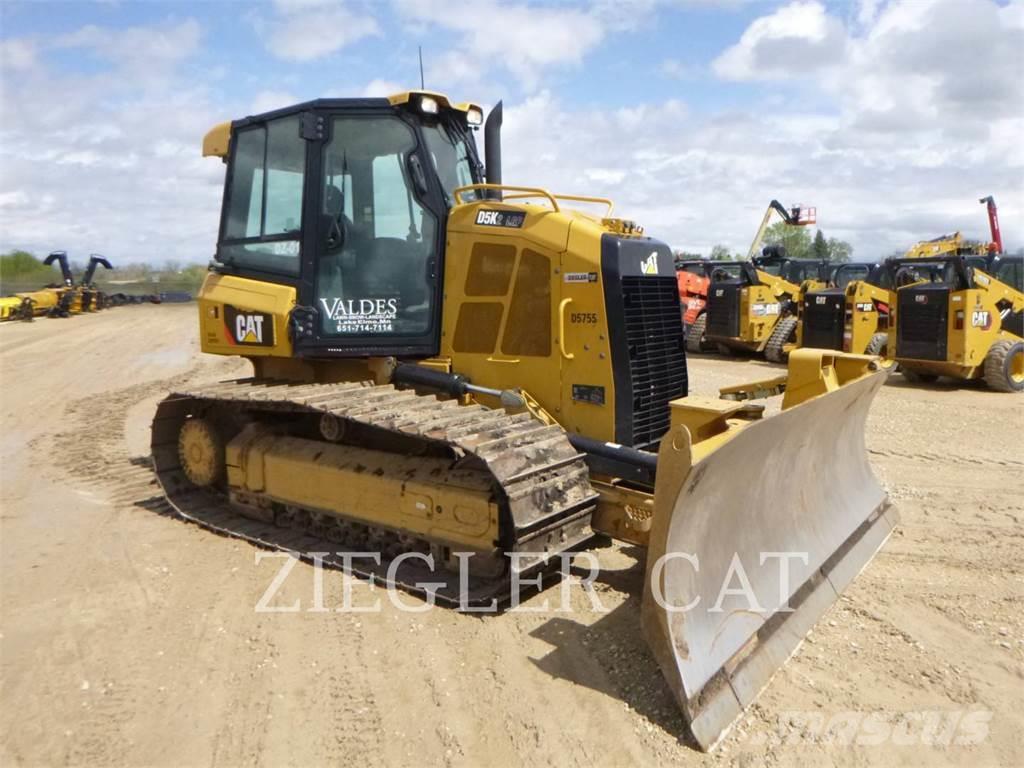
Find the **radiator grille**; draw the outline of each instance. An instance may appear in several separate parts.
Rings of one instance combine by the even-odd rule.
[[[669,401],[687,394],[687,375],[683,341],[682,320],[677,284],[675,277],[650,277],[622,276],[622,291],[626,338],[629,354],[629,370],[633,397],[632,418],[633,446],[641,448],[654,444],[668,431],[670,419]]]
[[[804,300],[802,324],[802,346],[821,349],[842,350],[845,319],[845,295],[841,290],[834,292],[818,292],[807,295]]]
[[[923,360],[947,360],[947,346],[949,288],[944,286],[923,286],[900,289],[898,294],[897,337],[897,355],[904,358]]]

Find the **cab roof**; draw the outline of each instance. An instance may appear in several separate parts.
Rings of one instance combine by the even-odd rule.
[[[338,109],[377,109],[408,104],[419,97],[425,96],[435,99],[441,108],[466,113],[471,109],[482,111],[479,105],[471,102],[453,102],[444,94],[423,89],[400,92],[387,97],[331,98],[321,98],[234,120],[220,123],[209,130],[204,137],[202,147],[203,156],[227,157],[230,145],[230,136],[232,128],[243,127],[250,124],[315,109],[323,110]]]

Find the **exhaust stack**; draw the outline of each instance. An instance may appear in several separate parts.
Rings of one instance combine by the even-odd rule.
[[[501,129],[503,117],[503,106],[500,100],[491,110],[486,120],[484,129],[485,147],[485,159],[486,179],[487,183],[498,184],[502,183],[501,158]],[[493,189],[489,194],[492,199],[501,200],[501,192]]]

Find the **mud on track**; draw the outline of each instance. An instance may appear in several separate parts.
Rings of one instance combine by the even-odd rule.
[[[596,551],[603,570],[596,594],[610,612],[594,613],[585,594],[572,592],[573,613],[559,613],[557,586],[525,603],[539,612],[474,618],[439,609],[420,614],[400,612],[381,593],[355,587],[357,607],[381,599],[380,613],[311,612],[312,569],[298,563],[272,604],[301,603],[299,613],[258,613],[253,609],[281,565],[274,557],[257,563],[253,547],[169,518],[148,468],[148,424],[157,400],[174,387],[245,375],[245,363],[199,355],[193,305],[124,308],[95,315],[0,326],[0,683],[0,760],[5,765],[247,765],[365,763],[560,765],[654,764],[1020,765],[1024,760],[1019,689],[1024,685],[1024,402],[975,387],[909,388],[895,377],[876,400],[867,435],[873,465],[901,510],[903,525],[715,755],[703,756],[677,740],[683,725],[639,634],[640,550],[617,545]],[[802,730],[800,713],[882,712],[891,724],[909,724],[920,710],[993,712],[987,737],[977,745],[829,745]],[[700,356],[691,359],[691,378],[698,392],[765,375],[766,364]],[[325,607],[341,605],[341,579],[325,579]]]

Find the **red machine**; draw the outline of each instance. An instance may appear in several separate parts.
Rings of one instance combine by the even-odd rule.
[[[683,310],[683,316],[684,328],[693,324],[699,315],[703,312],[707,302],[707,293],[710,280],[707,274],[707,260],[682,260],[676,262],[677,284]]]
[[[990,253],[997,254],[1003,253],[1003,247],[998,219],[997,208],[993,196],[987,196],[987,197],[979,199],[979,203],[986,204],[989,221],[991,237],[991,241],[988,245],[988,249]]]

